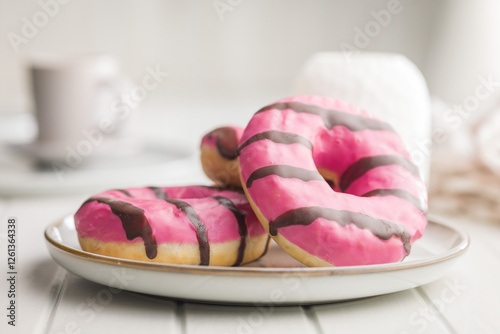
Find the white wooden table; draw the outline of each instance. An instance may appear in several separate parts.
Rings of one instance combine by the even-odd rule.
[[[106,287],[87,281],[72,274],[57,265],[49,255],[44,242],[43,233],[46,226],[78,208],[86,195],[34,198],[5,198],[0,200],[0,243],[1,255],[0,260],[4,272],[0,292],[2,304],[1,333],[131,333],[135,331],[157,333],[363,333],[494,333],[500,332],[500,236],[500,227],[482,222],[454,218],[456,222],[468,231],[472,240],[469,250],[456,267],[443,279],[422,287],[402,292],[343,303],[305,307],[256,306],[252,307],[210,305],[181,302],[123,291],[110,294]],[[16,327],[8,326],[7,307],[7,221],[8,217],[17,217],[17,242],[18,250],[16,298]]]
[[[43,233],[48,225],[75,211],[91,193],[57,196],[0,198],[0,261],[3,274],[0,280],[0,333],[58,334],[63,333],[218,333],[244,334],[259,333],[398,333],[500,333],[500,226],[471,218],[447,217],[467,230],[471,237],[471,246],[456,267],[442,279],[422,287],[397,293],[347,302],[304,307],[298,306],[252,306],[226,306],[188,303],[142,295],[125,291],[110,293],[109,288],[87,281],[68,272],[53,261],[46,248]],[[142,127],[143,134],[165,133],[168,138],[180,138],[194,145],[198,142],[200,133],[219,123],[211,115],[216,110],[194,109],[187,117],[176,116],[180,121],[176,124],[155,121],[154,117]],[[7,222],[9,217],[17,218],[17,244],[16,327],[8,325],[8,313]],[[244,124],[247,116],[238,116],[230,110],[222,112],[218,110],[227,123]],[[262,102],[258,101],[244,110],[240,115],[247,115]],[[190,133],[182,130],[192,125],[191,118],[198,119]],[[244,287],[252,290],[259,287]],[[275,100],[270,96],[264,100]]]

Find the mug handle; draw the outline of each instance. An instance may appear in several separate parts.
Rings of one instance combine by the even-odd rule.
[[[99,109],[99,126],[105,134],[115,137],[124,137],[130,134],[134,117],[139,108],[140,101],[133,96],[135,86],[133,81],[127,76],[121,73],[118,73],[111,77],[105,78],[99,82],[98,88],[99,92],[97,95],[100,101],[98,101]]]

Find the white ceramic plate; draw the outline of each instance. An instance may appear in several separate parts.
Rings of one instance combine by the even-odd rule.
[[[146,294],[185,300],[233,304],[314,304],[361,298],[405,290],[428,283],[443,277],[465,251],[469,244],[469,237],[465,232],[450,224],[431,218],[423,238],[414,245],[410,256],[400,263],[376,265],[329,268],[313,268],[305,267],[287,255],[276,245],[272,245],[266,255],[252,264],[240,267],[218,267],[167,265],[127,260],[92,254],[81,250],[78,241],[72,216],[49,226],[44,233],[50,254],[58,263],[69,271],[88,280],[113,287]]]

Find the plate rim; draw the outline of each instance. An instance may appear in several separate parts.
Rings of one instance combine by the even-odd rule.
[[[210,266],[188,265],[166,264],[124,259],[96,254],[77,249],[53,239],[50,235],[50,231],[62,225],[68,219],[72,219],[72,215],[68,215],[54,223],[48,225],[44,232],[45,239],[48,245],[58,250],[76,257],[104,264],[151,271],[170,272],[185,274],[202,274],[234,276],[282,276],[286,274],[292,274],[295,276],[328,276],[368,274],[383,272],[407,270],[419,267],[432,265],[443,262],[461,255],[467,250],[470,244],[470,236],[465,230],[441,217],[430,214],[428,216],[428,223],[445,227],[457,233],[460,237],[461,241],[452,248],[429,259],[422,259],[414,261],[383,264],[336,267],[306,267],[296,268],[258,267],[232,267]]]

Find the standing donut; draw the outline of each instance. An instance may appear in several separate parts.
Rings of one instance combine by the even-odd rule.
[[[426,188],[401,139],[390,125],[372,117],[366,112],[344,102],[328,98],[315,96],[299,96],[280,100],[259,110],[250,121],[243,134],[239,151],[239,161],[243,188],[259,220],[277,243],[288,253],[308,266],[338,266],[380,264],[400,261],[410,253],[411,245],[422,236],[426,225],[427,199]]]

